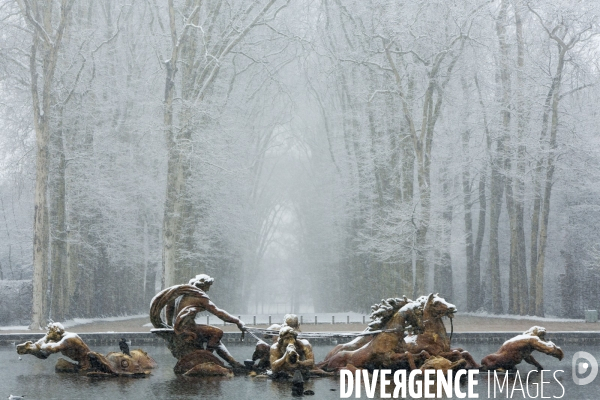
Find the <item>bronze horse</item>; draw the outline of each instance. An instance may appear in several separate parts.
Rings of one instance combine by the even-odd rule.
[[[465,360],[456,365],[463,365],[467,368],[478,368],[479,366],[468,352],[458,349],[451,349],[448,335],[442,319],[446,317],[452,318],[456,310],[455,306],[447,302],[435,293],[428,296],[422,296],[414,301],[406,299],[389,299],[374,307],[374,312],[370,315],[373,321],[364,333],[373,332],[373,335],[363,336],[355,339],[349,343],[336,346],[318,366],[323,369],[331,371],[346,368],[352,369],[357,368],[390,368],[394,369],[407,368],[413,369],[417,368],[417,362],[421,363],[431,356],[443,357],[453,362]],[[380,311],[386,309],[387,313]],[[378,331],[371,329],[377,327]]]
[[[431,294],[428,296],[423,296],[416,300],[417,303],[424,303],[422,317],[422,333],[414,335],[410,335],[405,338],[406,346],[406,351],[415,354],[425,352],[431,356],[443,357],[453,362],[461,360],[466,360],[465,368],[479,368],[480,366],[467,351],[460,348],[451,349],[451,344],[443,321],[443,317],[453,318],[457,310],[453,304],[447,302],[436,294]]]
[[[386,300],[382,300],[381,303],[371,306],[372,311],[370,317],[371,321],[362,334],[351,341],[347,343],[339,344],[327,354],[324,360],[318,366],[327,366],[332,359],[334,359],[332,365],[338,365],[340,362],[340,358],[345,359],[354,355],[347,352],[357,351],[368,344],[378,335],[377,333],[371,334],[371,332],[377,332],[381,330],[388,330],[392,329],[396,330],[395,335],[402,334],[411,324],[417,326],[419,322],[414,318],[414,314],[406,312],[399,313],[399,310],[404,306],[412,302],[404,296],[403,298],[390,298]],[[382,347],[376,342],[374,345],[369,346],[368,351],[372,351],[373,348],[377,349]],[[386,342],[386,334],[378,341]],[[339,352],[344,352],[342,356],[335,357]]]

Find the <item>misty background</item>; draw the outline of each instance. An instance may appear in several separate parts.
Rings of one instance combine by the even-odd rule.
[[[463,311],[581,318],[585,309],[598,309],[600,298],[600,205],[599,26],[597,2],[565,0],[430,1],[322,0],[305,1],[273,0],[0,0],[0,290],[22,290],[32,300],[31,327],[76,317],[146,314],[153,294],[167,286],[184,283],[200,272],[217,278],[209,294],[218,306],[234,313],[368,311],[370,305],[386,297],[412,297],[436,291]],[[13,307],[4,295],[3,312]]]

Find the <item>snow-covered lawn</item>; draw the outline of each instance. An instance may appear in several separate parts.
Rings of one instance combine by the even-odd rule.
[[[60,321],[62,325],[66,328],[70,328],[75,326],[88,324],[98,322],[110,322],[125,321],[133,319],[142,318],[146,318],[149,316],[146,314],[135,315],[114,317],[88,318],[75,318],[70,320],[64,321]],[[0,330],[27,330],[29,326],[0,326]]]
[[[459,312],[456,314],[456,318],[460,318],[460,316],[467,316],[502,319],[521,320],[543,321],[550,322],[584,322],[584,319],[571,319],[563,318],[552,316],[542,317],[525,315],[527,316],[504,314],[493,314],[485,312]]]

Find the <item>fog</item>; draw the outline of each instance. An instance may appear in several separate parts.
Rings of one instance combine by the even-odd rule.
[[[600,176],[598,3],[557,0],[440,1],[324,0],[234,0],[227,2],[128,0],[0,0],[0,280],[24,282],[7,284],[31,310],[31,327],[42,326],[47,320],[145,314],[156,292],[205,272],[216,279],[210,298],[233,314],[284,312],[367,312],[372,304],[388,297],[417,297],[434,291],[457,305],[460,311],[581,318],[585,310],[600,307],[600,232]],[[6,310],[13,300],[0,304]]]

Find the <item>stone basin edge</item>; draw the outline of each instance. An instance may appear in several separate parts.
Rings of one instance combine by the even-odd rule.
[[[78,334],[88,346],[115,345],[117,350],[119,338],[125,338],[131,342],[131,346],[142,346],[166,345],[165,340],[150,332],[98,332],[94,333],[82,333]],[[455,332],[452,337],[453,344],[457,343],[464,344],[499,344],[523,332],[513,332]],[[547,333],[546,338],[558,345],[571,344],[585,344],[596,345],[600,344],[600,331],[558,331]],[[0,334],[0,347],[11,346],[29,341],[38,341],[46,332],[29,332],[27,333],[10,333]],[[333,345],[347,341],[357,332],[326,332],[322,338],[308,338],[312,345]],[[240,332],[224,332],[222,340],[228,345],[242,345],[253,346],[257,341],[248,335],[242,342]]]

